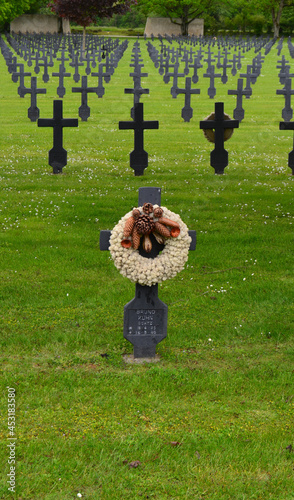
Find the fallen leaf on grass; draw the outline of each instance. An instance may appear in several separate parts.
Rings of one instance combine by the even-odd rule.
[[[137,468],[140,464],[141,466],[141,462],[137,460],[129,463],[128,462],[128,466],[131,468]]]
[[[183,443],[181,443],[177,441],[173,441],[169,443],[171,446],[179,446]]]

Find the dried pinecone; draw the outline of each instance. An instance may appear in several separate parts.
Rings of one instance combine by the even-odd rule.
[[[138,219],[138,218],[140,215],[140,210],[136,208],[134,208],[132,212],[132,216],[136,219]]]
[[[160,207],[156,207],[154,210],[154,217],[158,218],[161,217],[162,217],[163,213],[163,209]]]
[[[135,221],[134,217],[131,217],[127,219],[124,227],[124,237],[127,238],[131,235],[135,222]]]
[[[169,238],[170,236],[170,231],[167,227],[162,224],[158,222],[155,222],[155,228],[157,232],[166,238]]]
[[[132,236],[133,247],[136,251],[139,248],[140,244],[140,239],[141,237],[137,230],[136,226],[135,225],[133,229]]]
[[[144,213],[148,215],[153,212],[153,205],[150,203],[144,203],[142,208]]]
[[[135,226],[139,234],[148,234],[153,231],[154,225],[154,221],[147,215],[142,215],[136,220],[135,225]]]

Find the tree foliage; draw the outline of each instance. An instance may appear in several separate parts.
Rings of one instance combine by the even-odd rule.
[[[152,13],[164,17],[168,17],[172,23],[180,25],[181,29],[181,34],[184,36],[188,35],[189,24],[197,18],[203,17],[205,15],[211,10],[218,0],[138,0],[139,5],[143,6],[146,13]]]
[[[115,14],[122,14],[129,10],[130,7],[136,0],[53,0],[49,5],[52,11],[60,17],[64,17],[84,27],[88,26],[93,23],[94,23],[97,18],[110,17]]]
[[[10,22],[17,17],[23,14],[30,13],[34,13],[38,12],[41,7],[47,3],[46,0],[0,0],[0,24],[1,28],[7,28]]]

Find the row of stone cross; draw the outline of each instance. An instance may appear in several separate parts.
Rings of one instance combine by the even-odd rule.
[[[201,62],[207,62],[207,69],[204,77],[209,76],[211,82],[208,93],[213,90],[215,75],[213,61],[217,68],[223,68],[223,76],[226,76],[226,70],[230,67],[234,76],[241,67],[242,56],[240,50],[234,54],[232,61],[228,60],[229,53],[227,49],[214,55],[209,48],[206,52],[200,48],[195,56],[193,49],[167,47],[162,43],[160,53],[152,43],[148,42],[147,46],[148,52],[155,66],[163,77],[163,81],[168,84],[172,77],[171,94],[174,99],[180,94],[185,94],[185,105],[182,110],[182,116],[185,121],[189,121],[193,114],[193,110],[191,106],[191,95],[200,93],[200,89],[191,89],[191,81],[198,82],[197,69],[203,66]],[[134,100],[134,106],[131,110],[132,122],[119,122],[119,129],[134,129],[134,149],[130,154],[130,165],[136,175],[143,175],[144,170],[148,165],[148,155],[143,146],[143,131],[148,128],[159,128],[158,121],[145,122],[143,116],[143,105],[139,105],[140,98],[144,94],[149,93],[149,89],[143,89],[141,83],[141,77],[147,77],[148,73],[142,73],[143,63],[138,40],[133,47],[130,66],[133,71],[129,74],[133,79],[133,88],[126,88],[124,92],[133,94]],[[117,43],[110,57],[103,45],[105,63],[100,62],[98,66],[98,72],[91,72],[92,76],[98,76],[98,87],[88,87],[87,76],[82,76],[82,86],[78,88],[72,88],[72,92],[80,92],[82,101],[79,111],[79,115],[84,122],[90,115],[90,109],[88,105],[87,98],[89,92],[94,92],[101,98],[104,94],[103,82],[109,82],[114,70],[127,47],[127,41],[121,44]],[[0,45],[13,81],[20,82],[18,90],[20,97],[24,97],[28,92],[31,96],[31,105],[28,111],[28,117],[35,122],[39,117],[39,111],[36,100],[38,93],[46,93],[46,89],[38,89],[36,76],[31,78],[31,89],[24,86],[24,78],[31,75],[24,72],[24,64],[17,63],[17,59],[0,37]],[[235,124],[232,119],[229,126],[228,121],[220,126],[222,136],[225,129],[237,127],[244,117],[244,110],[242,106],[242,97],[250,98],[252,92],[251,85],[255,83],[260,74],[264,57],[259,53],[253,60],[251,65],[247,65],[247,73],[239,75],[246,78],[246,87],[243,89],[243,79],[238,79],[238,85],[237,90],[229,90],[228,95],[237,95],[237,105],[234,111]],[[58,137],[49,155],[49,162],[55,173],[60,172],[67,162],[67,155],[62,145],[62,126],[77,126],[76,120],[64,121],[59,101],[55,101],[54,114],[53,119],[39,121],[38,126],[55,126],[57,122],[63,123],[58,133],[54,133],[54,137]],[[277,94],[283,95],[285,99],[285,106],[282,112],[284,122],[280,128],[293,130],[291,120],[293,113],[291,106],[291,96],[294,92],[291,88],[291,77],[289,61],[283,55],[278,64],[280,83],[284,85],[283,90],[277,90]],[[225,167],[228,163],[228,155],[220,141],[217,145],[217,134],[215,134],[215,148],[211,154],[211,164],[215,169],[215,173],[223,173]],[[69,60],[63,49],[60,58],[59,73],[52,73],[62,79],[66,76],[65,61]],[[193,74],[192,78],[186,76],[184,89],[178,88],[178,78],[186,75],[192,66]],[[79,63],[79,51],[72,60],[76,69],[84,63]],[[224,122],[223,111],[215,111],[219,123]],[[183,73],[179,73],[179,58],[185,64]],[[93,54],[87,53],[84,57],[88,65]],[[213,122],[200,128],[214,129]],[[289,166],[293,169],[292,152],[289,156]],[[59,97],[63,97],[66,89],[62,92],[60,88]],[[216,93],[210,93],[209,97],[214,97]],[[227,77],[222,82],[227,82]]]
[[[104,83],[108,83],[119,61],[127,47],[127,41],[120,45],[118,41],[105,43],[104,39],[99,43],[88,43],[89,51],[81,52],[78,44],[70,43],[71,38],[66,38],[67,44],[61,42],[62,38],[58,37],[58,44],[53,44],[54,37],[49,37],[38,38],[37,44],[32,37],[27,38],[29,43],[25,43],[25,36],[9,36],[8,40],[18,55],[25,58],[29,66],[35,60],[34,70],[38,75],[40,67],[44,67],[43,78],[44,83],[49,80],[48,68],[53,66],[53,50],[57,56],[57,49],[61,47],[61,54],[57,59],[60,63],[58,72],[53,72],[52,76],[59,77],[59,85],[57,89],[58,97],[63,98],[66,92],[64,80],[72,75],[65,69],[65,62],[71,60],[69,65],[74,68],[73,80],[77,83],[80,79],[79,68],[84,67],[86,75],[82,77],[81,87],[72,88],[72,92],[81,93],[81,105],[79,109],[79,115],[85,122],[90,115],[90,109],[87,102],[88,93],[96,93],[100,99],[105,93]],[[160,53],[150,41],[147,45],[148,53],[158,71],[163,76],[163,80],[167,85],[172,78],[171,96],[175,99],[180,93],[185,95],[185,104],[182,110],[183,121],[190,121],[193,115],[193,110],[191,106],[191,95],[200,93],[200,89],[192,89],[192,83],[196,84],[199,79],[198,70],[208,63],[203,77],[209,79],[210,84],[207,92],[210,98],[214,98],[216,94],[215,79],[220,77],[223,84],[227,83],[228,78],[227,73],[229,69],[234,77],[241,68],[243,56],[240,49],[229,58],[230,53],[227,47],[215,54],[211,50],[211,45],[206,52],[201,45],[197,52],[181,45],[177,48],[166,46],[161,38],[161,49]],[[28,111],[28,117],[35,122],[39,116],[39,110],[36,104],[37,94],[45,94],[47,89],[38,89],[36,77],[31,77],[31,88],[25,87],[24,78],[32,74],[28,72],[24,72],[24,63],[17,63],[17,58],[10,49],[3,50],[6,45],[2,39],[2,51],[7,63],[8,69],[14,82],[19,81],[18,92],[21,98],[27,94],[31,94],[31,105]],[[236,90],[228,90],[228,95],[236,95],[236,107],[233,113],[235,119],[242,121],[245,114],[242,104],[243,97],[249,98],[252,94],[252,88],[260,74],[264,56],[259,52],[247,69],[246,73],[240,73]],[[282,60],[278,62],[280,83],[285,87],[276,93],[285,96],[285,106],[282,113],[282,118],[286,121],[291,119],[293,113],[291,106],[291,79],[290,67],[286,58],[282,55]],[[133,71],[134,89],[125,89],[125,92],[134,94],[134,103],[138,102],[142,94],[147,93],[141,86],[141,77],[149,74],[140,74],[141,61],[137,62],[140,52],[139,42],[135,42],[133,50]],[[98,77],[98,86],[88,86],[87,75]],[[178,88],[178,79],[186,76],[184,88]],[[183,72],[180,72],[180,62],[184,63]],[[277,48],[279,53],[282,46],[280,41]],[[191,68],[193,77],[187,77]],[[97,71],[93,72],[92,68],[96,67],[97,60]],[[222,73],[216,73],[217,69],[222,69]],[[290,48],[291,41],[287,40]],[[67,58],[66,47],[69,51]]]

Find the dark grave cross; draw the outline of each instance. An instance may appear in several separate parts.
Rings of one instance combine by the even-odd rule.
[[[134,121],[119,121],[119,130],[134,130],[134,150],[130,154],[130,167],[134,169],[136,177],[144,174],[144,169],[148,167],[148,153],[144,149],[144,129],[159,129],[159,121],[144,121],[143,116],[143,103],[139,103],[134,106]]]
[[[294,90],[291,90],[291,78],[287,78],[285,82],[285,85],[283,89],[280,89],[276,91],[277,96],[278,95],[284,95],[285,101],[285,106],[282,111],[282,118],[283,118],[285,122],[289,122],[292,118],[293,114],[293,110],[291,107],[291,95],[294,95]]]
[[[124,338],[130,342],[134,347],[134,358],[154,358],[156,355],[156,346],[167,336],[167,328],[168,306],[161,301],[158,297],[158,284],[150,286],[144,286],[136,283],[135,298],[125,305],[124,310]],[[153,187],[139,188],[138,206],[142,206],[144,203],[161,204],[161,189]],[[141,244],[139,250],[141,256],[147,258],[155,258],[163,248],[151,234],[152,246],[152,250],[149,254],[145,252]],[[104,251],[109,250],[111,231],[103,230],[100,233],[100,250]],[[196,246],[196,231],[190,230],[189,234],[192,239],[189,250],[195,250]]]
[[[223,55],[220,50],[218,50],[217,59],[216,67],[219,69],[223,67],[222,61]]]
[[[280,122],[279,127],[280,130],[290,130],[294,131],[294,122],[288,121],[283,121],[285,122]],[[288,165],[292,170],[292,175],[294,175],[294,135],[293,137],[293,148],[291,152],[289,153],[288,158]]]
[[[210,66],[207,70],[207,74],[206,72],[203,76],[210,79],[210,84],[208,90],[208,94],[211,99],[215,97],[216,93],[216,90],[214,84],[215,78],[220,78],[221,76],[221,74],[216,74],[214,70],[215,70],[215,67],[214,66]]]
[[[235,52],[233,55],[233,59],[228,61],[233,63],[232,64],[231,74],[234,76],[237,74],[237,66],[236,68],[237,62],[237,58]]]
[[[48,67],[53,67],[53,62],[48,62],[48,60],[47,56],[44,55],[41,59],[42,60],[45,62],[41,63],[39,61],[39,66],[42,67],[44,67],[44,70],[42,78],[45,84],[46,83],[49,81]]]
[[[133,94],[134,98],[133,102],[135,107],[135,104],[139,103],[141,95],[145,94],[149,94],[149,89],[143,89],[141,86],[141,77],[148,76],[148,73],[141,73],[141,69],[139,65],[138,71],[139,69],[138,73],[134,71],[133,73],[130,73],[130,76],[133,76],[134,86],[135,87],[131,89],[129,88],[123,90],[127,94]],[[134,107],[132,107],[131,112],[131,118],[134,119]]]
[[[79,55],[80,54],[76,53],[71,63],[69,63],[70,66],[74,68],[75,72],[74,71],[73,79],[75,83],[78,83],[80,79],[79,68],[80,67],[84,66],[84,64],[83,62],[79,62]]]
[[[285,81],[287,77],[290,77],[289,70],[290,70],[290,66],[286,63],[290,62],[284,58],[286,57],[283,54],[282,59],[283,60],[278,61],[277,67],[275,68],[280,69],[279,75],[278,73],[280,83],[283,85],[285,84]]]
[[[186,52],[182,58],[181,60],[185,63],[184,71],[184,75],[187,76],[189,73],[189,54]]]
[[[179,73],[179,63],[175,63],[174,66],[174,71],[172,75],[173,79],[173,84],[170,91],[173,98],[176,98],[178,94],[177,95],[178,83],[178,78],[184,77],[185,76],[184,73]]]
[[[41,58],[40,55],[39,51],[37,51],[35,57],[31,59],[35,60],[35,64],[34,71],[36,74],[39,74],[40,71],[40,67],[39,62]]]
[[[213,59],[213,55],[210,50],[209,48],[209,51],[205,53],[208,54],[207,59],[204,59],[204,62],[207,62],[207,72],[209,72],[210,68],[211,67],[213,62],[215,62],[215,59]]]
[[[64,86],[64,78],[66,77],[70,77],[71,75],[70,73],[66,73],[63,64],[60,64],[58,73],[52,73],[52,76],[57,76],[59,79],[59,85],[57,89],[57,95],[62,99],[66,92],[66,90]]]
[[[37,94],[44,94],[48,91],[45,89],[38,89],[37,86],[37,77],[31,77],[31,88],[25,88],[23,89],[23,93],[24,95],[28,93],[31,95],[31,105],[28,109],[28,118],[33,122],[37,121],[39,117],[40,111],[38,107],[37,106]]]
[[[227,56],[225,56],[223,60],[223,64],[220,66],[223,68],[223,72],[221,78],[222,83],[225,84],[227,83],[228,79],[227,73],[227,69],[232,67],[233,66],[228,64]]]
[[[97,95],[97,87],[88,87],[87,84],[87,76],[82,76],[82,84],[80,88],[72,88],[72,92],[75,93],[81,92],[81,105],[79,108],[79,115],[82,120],[83,121],[87,121],[87,120],[90,115],[90,108],[88,105],[88,101],[87,99],[88,93],[96,93]]]
[[[49,165],[53,167],[53,173],[57,174],[62,172],[62,168],[67,164],[67,151],[63,147],[63,127],[78,127],[78,119],[67,119],[63,118],[63,102],[58,100],[53,100],[53,119],[38,119],[38,127],[53,127],[53,148],[49,152]]]
[[[246,97],[248,100],[252,94],[251,83],[253,83],[252,80],[252,74],[251,69],[252,71],[252,65],[247,65],[247,72],[242,74],[240,72],[240,77],[245,78],[246,78],[246,85],[244,90],[248,91],[247,92]]]
[[[192,81],[195,85],[198,82],[199,78],[198,73],[198,69],[202,68],[203,66],[200,61],[199,57],[198,56],[194,58],[194,63],[188,67],[195,69],[194,70],[192,77]]]
[[[95,67],[96,65],[95,59],[94,57],[94,62],[95,66],[93,65],[92,54],[89,52],[88,51],[84,59],[86,62],[86,66],[85,71],[86,75],[90,75],[91,71],[91,67],[89,66]]]
[[[164,74],[163,79],[164,83],[168,84],[170,80],[170,76],[174,75],[173,74],[173,73],[169,71],[169,68],[174,68],[174,65],[169,63],[169,57],[167,57],[164,63]]]
[[[24,93],[25,88],[24,79],[25,76],[31,76],[31,73],[27,72],[24,72],[24,64],[20,63],[20,64],[15,65],[19,67],[19,72],[15,71],[12,75],[12,81],[16,83],[18,80],[19,78],[19,83],[18,92],[19,96],[23,98],[25,94]]]
[[[102,98],[105,92],[105,89],[103,85],[103,78],[106,83],[110,81],[110,74],[108,73],[103,73],[103,68],[106,66],[102,63],[101,62],[98,66],[98,72],[95,73],[91,73],[91,76],[95,76],[98,77],[98,85],[96,89],[96,93],[98,97],[98,98]]]
[[[200,121],[200,129],[214,129],[214,140],[215,146],[214,150],[210,153],[210,162],[211,166],[215,169],[216,174],[224,174],[224,169],[228,164],[228,152],[224,148],[224,133],[225,129],[239,128],[239,120],[226,120],[224,114],[224,102],[216,102],[215,105],[215,116],[213,120],[206,120]]]
[[[242,66],[241,59],[245,57],[246,56],[242,56],[241,53],[241,51],[239,50],[237,57],[237,69],[240,70],[241,70]]]
[[[238,79],[237,90],[228,90],[228,95],[236,95],[237,98],[236,103],[236,107],[234,110],[233,115],[234,119],[239,121],[240,122],[244,119],[245,113],[245,112],[242,106],[243,97],[244,95],[246,96],[248,92],[248,90],[243,89],[243,79]]]
[[[176,90],[177,94],[185,94],[185,104],[183,108],[182,107],[182,111],[181,115],[185,122],[189,122],[193,115],[193,110],[191,106],[191,95],[194,94],[200,94],[200,89],[191,89],[191,79],[190,77],[186,77],[185,84],[185,89],[178,89]]]
[[[56,59],[58,60],[56,61],[61,61],[60,67],[61,66],[65,67],[63,66],[65,66],[65,61],[68,61],[69,59],[70,58],[66,58],[65,55],[65,51],[66,50],[62,49],[61,57]]]

